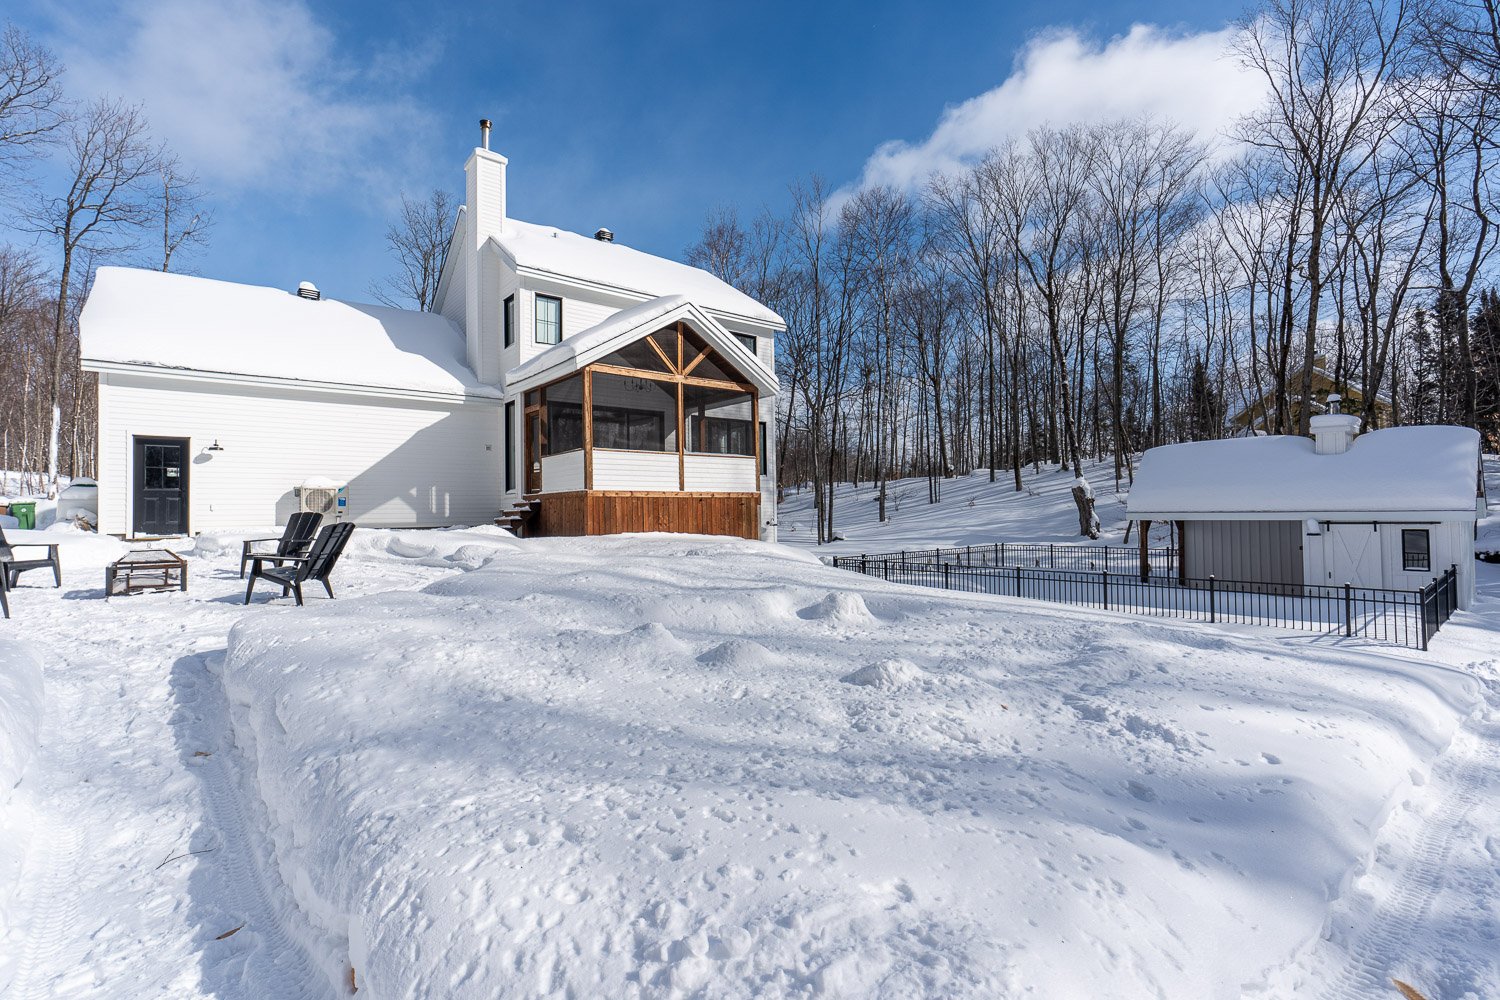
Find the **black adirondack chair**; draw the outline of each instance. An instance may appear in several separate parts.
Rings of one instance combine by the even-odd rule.
[[[247,565],[253,557],[259,556],[266,562],[280,565],[279,557],[302,555],[311,544],[322,520],[322,514],[314,512],[298,512],[290,516],[281,538],[256,538],[243,541],[240,571],[240,578],[244,579]],[[277,542],[273,550],[254,551],[253,545],[266,542]]]
[[[22,544],[20,548],[47,548],[46,558],[21,559],[16,556],[11,544],[7,542],[3,529],[0,529],[0,570],[8,579],[9,587],[15,587],[22,572],[35,569],[52,568],[56,588],[61,586],[61,575],[57,544],[34,545]]]
[[[298,607],[303,604],[302,584],[308,581],[322,582],[331,599],[334,595],[329,578],[356,524],[348,522],[340,522],[324,526],[306,555],[266,556],[252,555],[251,571],[244,604],[249,604],[256,579],[265,579],[282,587],[282,596],[294,593]],[[272,559],[292,565],[264,565]]]

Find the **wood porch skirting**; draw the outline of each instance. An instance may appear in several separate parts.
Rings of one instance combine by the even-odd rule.
[[[668,532],[727,535],[751,539],[759,538],[760,493],[585,491],[540,494],[534,534],[548,536],[596,535],[629,532]]]

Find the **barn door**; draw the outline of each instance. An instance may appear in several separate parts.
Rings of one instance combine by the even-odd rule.
[[[1340,585],[1347,583],[1365,587],[1379,587],[1383,585],[1381,539],[1373,524],[1331,524],[1325,536],[1328,554],[1326,563],[1328,574],[1327,584]]]
[[[189,443],[188,439],[136,437],[134,441],[134,477],[133,530],[135,535],[156,536],[184,535],[188,533],[188,465]]]

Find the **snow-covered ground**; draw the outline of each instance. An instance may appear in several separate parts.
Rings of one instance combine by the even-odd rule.
[[[1028,466],[1023,473],[1023,490],[1017,494],[1011,473],[1001,470],[992,484],[986,469],[942,482],[940,502],[929,504],[926,479],[893,480],[888,487],[888,522],[879,523],[878,486],[868,483],[855,488],[843,483],[836,488],[834,529],[844,540],[818,546],[813,492],[790,488],[778,510],[778,538],[781,543],[827,555],[884,552],[908,549],[988,544],[997,542],[1090,543],[1079,535],[1077,511],[1070,492],[1075,480],[1071,471],[1045,465],[1038,475]],[[1085,464],[1083,473],[1094,489],[1102,533],[1096,544],[1121,545],[1125,535],[1128,479],[1115,489],[1112,461]],[[1152,544],[1167,544],[1170,528],[1160,524],[1152,530]]]
[[[892,585],[833,570],[790,548],[674,535],[518,542],[497,530],[357,533],[334,581],[341,600],[242,608],[237,545],[203,538],[192,553],[190,592],[102,600],[103,565],[126,547],[112,540],[69,535],[60,591],[24,582],[0,631],[0,665],[20,682],[0,686],[0,768],[25,769],[0,803],[0,995],[8,997],[337,997],[360,997],[631,996],[1382,996],[1397,976],[1436,998],[1492,995],[1500,978],[1500,808],[1500,576],[1485,566],[1481,610],[1450,621],[1428,655],[1305,636],[1272,637]],[[40,662],[44,695],[37,739],[34,671],[11,666],[27,655]]]

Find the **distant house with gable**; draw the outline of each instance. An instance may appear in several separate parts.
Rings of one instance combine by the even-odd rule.
[[[489,123],[483,122],[482,143],[467,159],[465,203],[458,213],[432,313],[327,300],[311,285],[282,290],[130,268],[102,267],[81,316],[82,366],[99,375],[99,530],[119,535],[161,536],[267,525],[309,505],[374,526],[437,526],[495,521],[538,534],[592,534],[625,531],[689,531],[774,539],[775,337],[786,325],[775,312],[705,271],[629,248],[603,228],[590,237],[510,218],[507,209],[507,159],[489,149]]]
[[[1311,378],[1312,415],[1329,413],[1327,402],[1330,395],[1336,395],[1341,400],[1343,412],[1357,416],[1364,412],[1364,395],[1358,387],[1339,384],[1329,370],[1327,357],[1317,356],[1314,361]],[[1276,392],[1272,389],[1256,397],[1228,416],[1225,427],[1231,435],[1240,436],[1277,433],[1276,416]],[[1300,395],[1304,369],[1298,367],[1287,375],[1287,418],[1291,427],[1299,427],[1302,408]],[[1394,409],[1390,399],[1378,394],[1373,403],[1371,429],[1389,426],[1393,421]]]
[[[1170,445],[1145,452],[1128,498],[1128,516],[1146,529],[1153,520],[1177,522],[1180,542],[1179,565],[1185,577],[1293,585],[1314,584],[1417,590],[1456,566],[1460,608],[1469,608],[1475,591],[1475,524],[1486,512],[1478,433],[1469,428],[1446,426],[1391,427],[1358,434],[1359,417],[1339,413],[1336,394],[1330,412],[1311,417],[1312,438],[1277,436],[1226,439]]]

